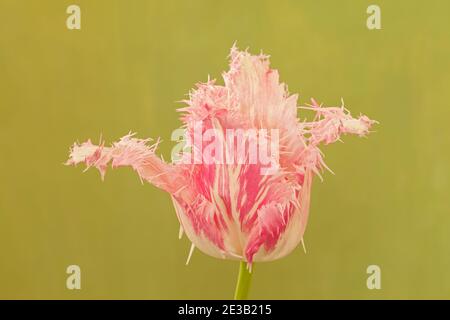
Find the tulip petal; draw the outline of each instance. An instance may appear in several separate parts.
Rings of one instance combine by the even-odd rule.
[[[109,162],[112,167],[131,166],[138,174],[140,178],[170,193],[175,193],[182,187],[185,180],[183,176],[179,174],[177,168],[166,163],[154,154],[157,143],[150,146],[146,144],[151,140],[133,138],[133,134],[128,134],[115,143],[110,147],[104,147],[104,142],[99,145],[95,145],[89,140],[80,144],[75,143],[71,149],[69,158],[66,165],[76,165],[80,163],[85,163],[87,167],[94,167],[99,170],[103,179],[105,175]]]

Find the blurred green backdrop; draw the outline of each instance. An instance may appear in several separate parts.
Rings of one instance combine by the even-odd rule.
[[[0,298],[123,298],[128,299],[189,298],[232,298],[238,266],[236,262],[215,260],[196,251],[189,266],[184,265],[190,244],[186,239],[178,240],[178,222],[168,195],[147,184],[141,185],[136,174],[128,169],[110,171],[103,183],[95,170],[82,174],[82,169],[62,166],[72,141],[103,136],[109,143],[132,130],[142,137],[162,137],[161,153],[168,159],[173,143],[169,141],[172,130],[180,125],[176,108],[194,83],[207,80],[208,74],[217,79],[227,67],[227,54],[234,41],[255,53],[264,52],[271,55],[272,66],[278,70],[292,93],[300,92],[300,103],[307,102],[313,96],[329,105],[339,104],[341,96],[354,113],[362,112],[381,122],[367,141],[347,136],[345,143],[325,148],[327,163],[337,175],[326,174],[324,184],[315,179],[310,220],[305,239],[308,251],[306,256],[300,248],[282,260],[256,265],[251,298],[300,299],[325,298],[450,298],[450,206],[448,201],[450,150],[449,101],[450,59],[450,1],[233,1],[116,1],[110,0],[36,1],[0,0],[0,126],[1,140],[0,177]],[[369,31],[366,27],[366,8],[373,3],[380,5],[382,12],[382,30]],[[366,267],[372,264],[380,265],[382,273],[382,290],[368,290],[366,286]],[[66,266],[78,264],[82,272],[82,290],[66,290]],[[66,8],[74,3],[81,7],[81,30],[68,30]]]

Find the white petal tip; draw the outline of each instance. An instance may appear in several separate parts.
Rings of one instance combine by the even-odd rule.
[[[192,242],[191,246],[188,256],[186,263],[186,265],[188,265],[191,259],[193,252],[195,248],[195,246]]]
[[[302,237],[301,241],[304,253],[306,254],[307,253],[305,243],[303,238]]]
[[[180,225],[178,237],[180,240],[182,238],[184,231],[183,227],[181,226],[183,225]]]

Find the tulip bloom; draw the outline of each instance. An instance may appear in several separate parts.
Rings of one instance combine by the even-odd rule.
[[[158,143],[149,145],[149,139],[139,139],[129,134],[107,147],[102,143],[95,145],[89,141],[72,146],[67,164],[74,165],[84,163],[89,167],[97,167],[103,178],[109,163],[113,167],[130,166],[137,172],[140,178],[170,193],[181,227],[194,246],[203,252],[216,258],[241,260],[250,269],[253,262],[275,260],[287,255],[302,242],[308,219],[312,179],[326,167],[319,146],[335,142],[344,134],[366,135],[374,121],[365,116],[353,118],[345,107],[324,107],[314,101],[300,110],[311,110],[315,116],[311,121],[300,121],[297,117],[297,95],[289,95],[286,86],[279,82],[278,72],[270,68],[268,57],[264,55],[255,56],[232,47],[230,57],[230,70],[223,74],[224,85],[219,85],[211,80],[200,84],[191,92],[185,108],[180,109],[189,151],[185,151],[181,158],[191,160],[166,163],[154,153]],[[278,147],[275,158],[269,164],[258,159],[249,161],[255,143],[258,148],[264,144]],[[209,147],[208,141],[195,138],[196,129],[203,133],[211,129],[216,132],[215,141],[225,142],[209,154],[209,162],[202,153]],[[243,134],[225,138],[228,131],[243,129]],[[251,129],[264,130],[265,134],[253,135],[246,134]],[[235,160],[239,157],[240,161],[223,161],[225,153]],[[267,175],[261,170],[269,166],[273,169]],[[272,130],[276,130],[277,141],[270,141],[275,136]],[[240,154],[236,152],[241,142]],[[200,130],[196,127],[200,123]]]

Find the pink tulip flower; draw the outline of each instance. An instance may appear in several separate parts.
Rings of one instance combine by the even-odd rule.
[[[365,116],[353,118],[345,107],[324,107],[313,100],[309,106],[297,107],[297,95],[289,95],[286,86],[280,82],[278,72],[270,68],[268,56],[262,55],[255,56],[232,47],[230,55],[230,71],[223,73],[224,85],[219,85],[213,80],[198,84],[196,89],[191,92],[184,108],[180,109],[189,151],[184,152],[182,161],[167,163],[154,153],[159,142],[149,145],[150,139],[137,139],[130,133],[108,147],[102,143],[95,145],[89,141],[72,146],[67,164],[72,165],[84,163],[89,167],[96,167],[104,178],[107,167],[131,166],[142,179],[169,193],[172,199],[181,228],[180,235],[184,231],[193,245],[189,257],[194,247],[211,256],[222,259],[233,259],[243,261],[250,269],[253,262],[274,260],[288,255],[302,242],[308,219],[312,181],[326,167],[319,146],[339,141],[342,134],[367,135],[374,121]],[[256,143],[257,147],[263,144],[278,148],[268,164],[259,159],[250,163],[251,147]],[[216,132],[215,141],[223,142],[209,156],[209,162],[201,151],[207,149],[210,142],[194,137],[197,124],[201,135],[212,129]],[[301,121],[296,117],[299,108],[315,115],[311,121]],[[243,134],[229,139],[225,138],[228,131],[243,129]],[[247,134],[252,129],[265,131],[257,137]],[[223,161],[224,154],[231,154],[232,159],[241,161]],[[239,143],[245,148],[244,153],[235,152]],[[266,174],[261,170],[269,166],[275,169]],[[270,141],[276,136],[277,142]]]

